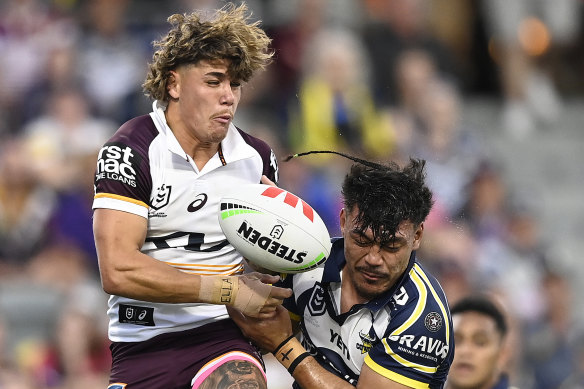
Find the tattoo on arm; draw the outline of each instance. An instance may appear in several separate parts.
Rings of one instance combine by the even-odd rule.
[[[198,389],[267,389],[267,384],[261,371],[257,366],[248,361],[237,360],[228,362],[220,366],[208,376]]]

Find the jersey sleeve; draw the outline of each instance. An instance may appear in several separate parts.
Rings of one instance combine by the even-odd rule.
[[[401,309],[396,316],[391,318],[391,322],[382,340],[373,347],[365,358],[367,366],[387,378],[413,388],[441,388],[445,381],[453,356],[453,349],[452,326],[446,301],[439,286],[432,281],[418,268],[414,267],[411,271],[412,289],[408,292],[411,296],[417,294],[418,298],[409,300],[405,309]]]
[[[115,134],[100,150],[98,154],[94,181],[95,193],[93,208],[105,208],[126,211],[147,218],[152,184],[148,155],[148,147],[154,135],[148,125],[149,117],[141,117],[126,123]]]
[[[239,133],[245,141],[247,143],[255,149],[261,157],[263,166],[262,169],[262,174],[272,181],[277,184],[279,180],[278,167],[277,158],[272,148],[264,141],[245,132],[238,128]]]

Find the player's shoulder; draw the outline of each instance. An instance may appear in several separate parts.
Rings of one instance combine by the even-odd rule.
[[[122,124],[110,139],[108,143],[114,142],[123,144],[131,147],[142,148],[147,148],[160,133],[156,127],[150,115],[143,115],[131,119]]]
[[[262,139],[247,132],[236,126],[237,133],[239,134],[245,143],[252,147],[262,155],[266,153],[271,153],[272,149],[268,143]]]
[[[413,301],[409,301],[410,304],[415,303],[420,300],[429,306],[442,305],[447,305],[447,302],[445,294],[436,278],[422,267],[418,262],[415,262],[409,270],[405,281],[403,284],[403,288],[410,298],[411,296]],[[398,300],[400,297],[400,292],[398,291],[397,295]],[[405,296],[401,296],[402,300],[406,298]]]

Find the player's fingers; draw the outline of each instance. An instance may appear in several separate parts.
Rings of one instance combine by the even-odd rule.
[[[263,320],[270,319],[274,318],[277,314],[278,313],[274,310],[270,312],[260,312],[257,317],[259,319]]]
[[[227,309],[229,314],[231,318],[236,324],[240,325],[244,324],[247,320],[246,316],[243,313],[236,309],[228,306]]]
[[[261,273],[253,273],[255,277],[261,281],[263,283],[267,284],[271,284],[275,283],[280,280],[280,276],[278,275],[273,275]]]
[[[281,300],[291,297],[293,293],[292,289],[288,288],[272,287],[270,293],[270,298],[273,298]]]
[[[262,175],[261,179],[261,183],[264,184],[272,186],[276,186],[276,184],[267,177],[268,176]]]

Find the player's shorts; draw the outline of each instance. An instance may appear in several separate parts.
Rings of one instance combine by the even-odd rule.
[[[255,346],[245,339],[237,326],[230,320],[224,320],[186,331],[163,334],[142,342],[114,342],[110,347],[112,354],[112,364],[109,389],[191,389],[194,384],[198,385],[216,369],[224,364],[237,360],[246,360],[258,366],[265,376],[265,368],[261,354]]]

